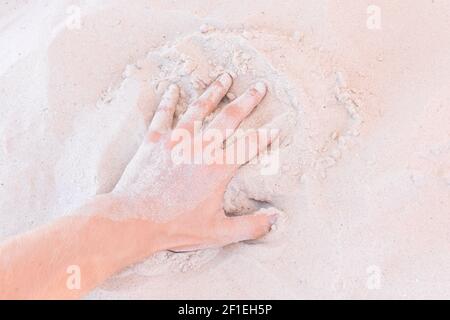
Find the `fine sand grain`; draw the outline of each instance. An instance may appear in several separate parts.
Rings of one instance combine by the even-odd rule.
[[[449,1],[379,0],[374,8],[368,0],[324,1],[256,1],[62,0],[12,1],[0,4],[0,239],[29,230],[70,212],[90,196],[112,190],[140,143],[165,87],[174,82],[182,89],[177,116],[220,74],[227,71],[236,79],[227,101],[235,99],[251,84],[264,79],[270,89],[267,98],[242,126],[249,127],[271,123],[283,130],[279,150],[280,167],[275,174],[262,175],[259,166],[245,166],[231,183],[225,196],[225,209],[229,215],[247,214],[261,207],[274,206],[283,211],[282,218],[268,237],[258,241],[234,245],[223,249],[180,254],[163,252],[113,277],[88,297],[109,299],[220,298],[450,298],[449,248],[450,206],[450,8]],[[379,8],[379,26],[371,24]]]

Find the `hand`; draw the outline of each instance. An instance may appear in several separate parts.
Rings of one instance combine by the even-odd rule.
[[[275,136],[260,140],[254,130],[240,138],[248,140],[248,147],[245,151],[244,161],[236,162],[225,161],[227,150],[232,150],[231,146],[236,146],[236,142],[229,144],[230,137],[242,122],[265,97],[267,89],[264,83],[258,83],[240,97],[223,108],[211,122],[200,130],[199,126],[217,107],[229,90],[233,81],[230,75],[224,74],[216,80],[199,99],[193,103],[173,130],[174,113],[179,97],[179,88],[173,84],[165,94],[150,126],[148,134],[137,153],[128,166],[111,195],[121,207],[119,219],[138,218],[157,223],[163,229],[165,249],[181,251],[223,246],[241,241],[258,238],[266,234],[277,219],[276,210],[265,209],[252,215],[237,217],[227,217],[223,209],[223,198],[227,185],[241,166],[265,150]],[[219,159],[225,160],[211,163],[178,162],[174,160],[175,151],[187,141],[174,141],[174,137],[179,136],[190,137],[193,156],[202,155],[208,148]],[[195,151],[196,142],[201,146]]]
[[[33,298],[38,299],[59,298],[79,298],[122,269],[136,263],[161,250],[173,250],[180,251],[222,246],[241,241],[260,237],[267,233],[276,219],[276,210],[264,210],[257,214],[232,218],[225,215],[223,208],[223,196],[229,182],[241,165],[255,157],[264,150],[276,136],[261,138],[259,132],[253,131],[231,139],[232,133],[265,96],[267,90],[264,84],[257,84],[238,99],[223,108],[214,120],[200,130],[198,123],[204,120],[218,105],[232,85],[232,78],[226,74],[221,77],[192,105],[172,131],[172,123],[179,92],[177,86],[172,86],[165,95],[150,127],[148,135],[112,193],[98,196],[83,205],[72,214],[0,244],[0,255],[6,263],[0,263],[0,292],[0,298]],[[193,151],[194,160],[211,150],[215,156],[213,162],[175,161],[179,146],[187,147],[188,151]],[[74,291],[67,286],[68,266],[75,266],[79,273],[80,285]],[[246,141],[243,161],[229,161],[230,150]],[[186,137],[180,141],[172,138]]]

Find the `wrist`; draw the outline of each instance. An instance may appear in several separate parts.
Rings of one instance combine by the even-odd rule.
[[[110,194],[96,196],[87,206],[89,207],[89,229],[94,233],[97,240],[96,245],[100,248],[101,254],[108,258],[114,267],[119,270],[128,266],[139,262],[159,251],[164,250],[164,226],[143,218],[139,218],[135,217],[128,212],[124,200]]]

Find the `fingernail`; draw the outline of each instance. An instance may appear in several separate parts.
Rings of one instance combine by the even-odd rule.
[[[256,83],[254,87],[259,93],[264,94],[267,92],[267,87],[265,83],[263,82],[259,82],[257,83]]]
[[[231,85],[232,81],[232,80],[231,76],[227,73],[223,73],[218,79],[218,80],[222,85],[226,87]]]
[[[273,225],[277,222],[278,218],[278,214],[274,214],[270,216],[269,218],[269,222],[272,226]]]
[[[171,84],[168,89],[168,91],[170,94],[174,94],[174,93],[178,92],[179,88],[176,84]]]

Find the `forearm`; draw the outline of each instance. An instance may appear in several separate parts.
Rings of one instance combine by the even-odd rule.
[[[109,277],[124,268],[143,259],[162,248],[156,243],[161,227],[144,220],[129,220],[121,221],[108,218],[108,214],[118,209],[114,202],[102,196],[82,207],[69,217],[63,218],[50,225],[24,235],[12,239],[0,246],[0,298],[13,299],[72,299],[81,297],[100,284]]]

